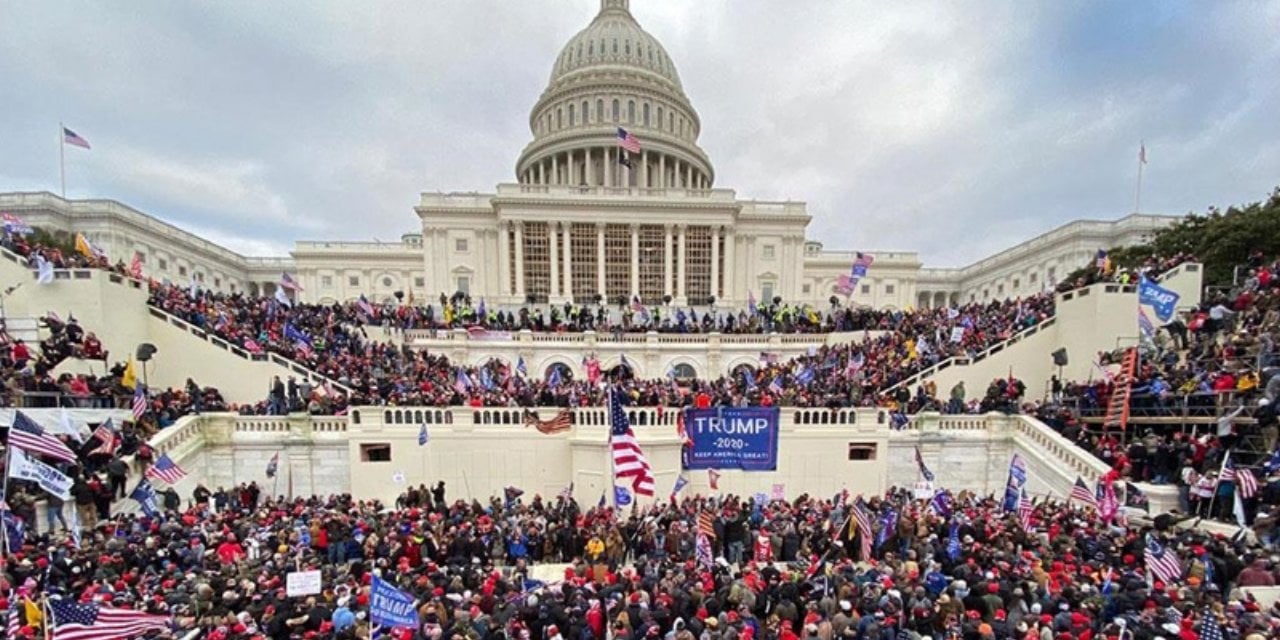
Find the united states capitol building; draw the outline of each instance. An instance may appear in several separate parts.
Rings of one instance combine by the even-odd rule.
[[[376,301],[393,300],[396,292],[414,292],[421,301],[460,291],[494,304],[615,302],[637,298],[648,304],[745,306],[749,297],[823,306],[833,294],[839,276],[848,274],[857,250],[874,255],[875,263],[853,292],[851,303],[882,308],[932,307],[1039,293],[1090,259],[1098,248],[1135,243],[1176,218],[1135,214],[1113,221],[1078,220],[959,269],[924,267],[916,253],[864,247],[832,249],[806,234],[811,218],[803,202],[768,202],[741,198],[735,189],[717,185],[714,164],[698,143],[703,124],[687,95],[675,64],[658,40],[639,25],[626,0],[602,0],[599,14],[565,45],[528,117],[532,138],[515,161],[514,182],[498,184],[492,193],[423,192],[414,209],[418,224],[398,242],[298,241],[288,257],[243,256],[111,199],[65,200],[49,193],[0,193],[0,211],[13,212],[39,227],[83,232],[117,261],[141,255],[147,276],[228,292],[273,293],[284,271],[303,284],[302,300],[325,303],[352,300],[363,294]],[[636,136],[639,153],[625,152],[619,143],[619,128]]]

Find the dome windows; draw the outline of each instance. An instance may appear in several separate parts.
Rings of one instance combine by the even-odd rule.
[[[588,123],[589,119],[589,104],[585,99],[581,104],[581,108],[582,122],[584,125]]]
[[[598,99],[596,105],[596,122],[602,122],[606,120],[605,112],[604,103],[603,99]]]
[[[634,124],[636,121],[636,112],[635,103],[634,100],[628,101],[627,123]]]
[[[614,99],[612,103],[612,114],[614,123],[620,121],[620,103],[618,99]]]
[[[650,105],[646,102],[642,107],[643,126],[648,127],[650,126]]]
[[[570,127],[575,126],[575,105],[569,103],[568,108],[568,123]]]

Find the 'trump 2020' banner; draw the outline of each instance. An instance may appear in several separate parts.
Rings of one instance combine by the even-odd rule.
[[[740,408],[725,407],[716,409],[688,409],[685,415],[686,428],[692,444],[684,450],[684,469],[692,470],[707,469],[737,469],[747,471],[774,471],[777,466],[779,409],[762,407]]]

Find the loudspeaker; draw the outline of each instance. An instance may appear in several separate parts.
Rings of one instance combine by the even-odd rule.
[[[1055,366],[1063,367],[1068,365],[1068,354],[1066,348],[1060,348],[1052,353],[1052,358]]]
[[[158,350],[152,343],[143,343],[137,346],[135,355],[137,360],[141,362],[146,362],[150,360]]]

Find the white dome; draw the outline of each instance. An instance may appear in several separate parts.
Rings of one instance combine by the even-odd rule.
[[[681,83],[674,64],[662,45],[652,36],[640,27],[628,10],[627,0],[602,0],[602,10],[589,25],[569,40],[558,56],[549,81],[553,85],[579,70],[590,67],[613,66],[630,67],[653,74],[670,83],[677,93],[682,93]]]

